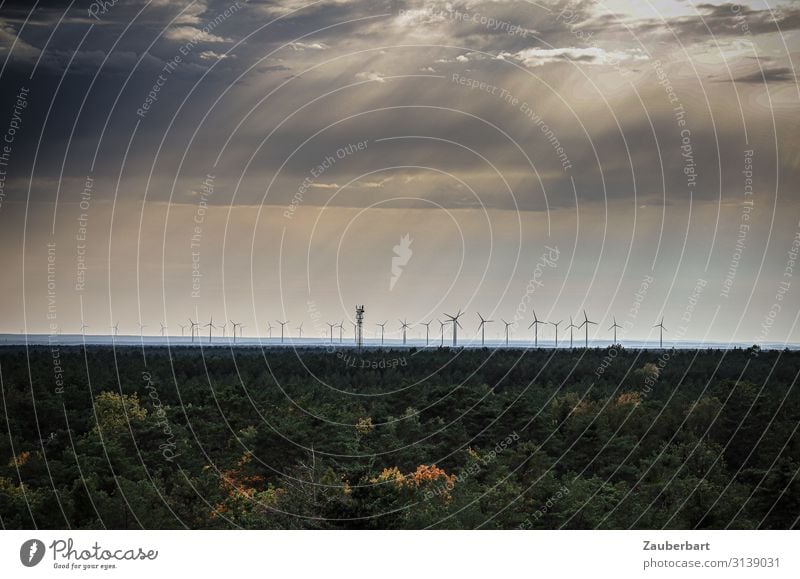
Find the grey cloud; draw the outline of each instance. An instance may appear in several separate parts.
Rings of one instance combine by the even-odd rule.
[[[783,7],[772,10],[756,10],[737,4],[725,4],[721,5],[701,4],[696,6],[702,14],[667,19],[666,22],[653,19],[626,24],[636,34],[653,33],[666,37],[676,35],[684,41],[697,41],[716,36],[738,36],[743,37],[790,31],[800,28],[800,8],[792,7]]]
[[[762,84],[776,82],[794,82],[796,79],[793,70],[788,67],[773,67],[755,71],[751,73],[742,75],[735,78],[733,82],[753,84]]]
[[[448,79],[385,80],[338,92],[290,119],[262,149],[245,172],[245,164],[266,134],[299,106],[325,92],[356,80],[414,73],[436,61],[442,75],[455,70],[508,89],[543,112],[574,165],[573,176],[583,201],[601,202],[605,199],[664,196],[650,125],[633,96],[618,90],[596,95],[580,71],[535,69],[566,102],[520,70],[476,52],[468,53],[467,63],[456,62],[456,50],[399,48],[344,58],[293,80],[248,117],[231,140],[220,165],[220,182],[233,183],[244,173],[244,184],[235,202],[259,203],[265,187],[288,153],[325,125],[368,109],[415,104],[461,109],[493,122],[514,136],[539,170],[551,206],[575,205],[570,183],[544,133],[516,109],[494,96],[454,86]],[[193,132],[200,129],[178,177],[178,195],[196,185],[196,175],[208,170],[225,139],[253,105],[287,77],[280,72],[300,73],[303,68],[350,51],[371,48],[380,36],[386,45],[403,44],[405,31],[387,27],[388,18],[332,29],[300,40],[274,57],[256,66],[211,110],[214,100],[229,88],[239,73],[278,46],[334,22],[385,12],[397,15],[400,9],[417,3],[326,2],[285,19],[235,48],[235,58],[215,60],[223,52],[218,43],[200,43],[170,79],[152,112],[140,124],[125,165],[132,175],[148,174],[165,127],[172,123],[170,134],[156,164],[151,198],[167,200],[173,178]],[[305,145],[285,168],[268,203],[285,203],[311,166],[342,145],[355,140],[413,134],[451,139],[479,150],[510,177],[522,208],[542,210],[545,190],[518,150],[500,133],[474,119],[441,110],[404,109],[366,115],[326,130]],[[440,30],[457,44],[468,39],[475,49],[502,55],[506,46],[519,46],[512,54],[530,66],[570,59],[587,65],[608,62],[615,49],[579,45],[564,18],[525,9],[515,22],[538,31],[557,47],[548,49],[533,39],[506,38],[512,35],[447,21]],[[463,176],[481,190],[488,205],[507,208],[514,205],[502,192],[502,185],[476,157],[441,142],[419,141],[412,146],[376,146],[338,166],[319,183],[338,183],[388,164],[430,164]],[[92,156],[112,102],[127,72],[160,28],[147,20],[107,62],[89,100],[92,114],[83,113],[71,144],[68,168],[78,180]],[[37,171],[44,185],[34,189],[45,198],[52,196],[52,179],[58,176],[67,138],[89,79],[77,77],[95,73],[103,57],[102,44],[110,39],[107,31],[92,32],[90,46],[76,55],[50,120]],[[175,54],[174,41],[161,41],[122,93],[104,142],[97,173],[116,176],[139,108],[160,67]],[[722,157],[738,159],[738,128],[734,122],[713,128],[703,106],[692,106],[694,137],[703,173],[697,199],[714,199],[721,188],[714,131],[721,135]],[[668,202],[685,191],[674,120],[667,111],[649,111],[664,156]],[[448,206],[459,206],[461,195],[449,181],[429,175],[414,182],[415,190]],[[401,178],[381,187],[356,186],[340,196],[337,202],[356,206],[404,191]],[[235,40],[265,21],[251,21],[260,10],[274,10],[276,5],[251,2],[248,12],[218,34]],[[62,71],[75,30],[47,52],[42,73]],[[593,16],[589,2],[574,7],[576,22],[613,29],[613,18]],[[472,4],[464,9],[503,18],[512,16],[509,3]],[[191,15],[192,27],[224,8],[227,2],[215,2]],[[176,117],[177,106],[213,63],[217,64]],[[643,100],[652,106],[663,101],[663,92],[645,84]],[[29,119],[31,130],[20,139],[39,138],[35,128],[44,108],[38,106]],[[623,134],[599,103],[605,97],[621,118]],[[786,80],[786,69],[774,66],[768,70],[768,80]],[[131,196],[143,195],[143,184],[128,181]],[[38,94],[50,94],[54,82],[43,78]],[[737,182],[723,170],[724,195]],[[580,124],[584,124],[598,151],[599,164]],[[227,203],[233,198],[221,191],[212,203]],[[736,80],[746,84],[760,82],[743,75]],[[691,93],[698,87],[682,84]],[[628,140],[631,162],[622,134]],[[167,7],[158,7],[167,18]]]
[[[598,38],[638,42],[653,37],[670,40],[677,36],[682,42],[699,42],[715,36],[754,36],[800,29],[800,6],[784,5],[762,10],[751,8],[745,5],[732,3],[718,4],[703,3],[696,5],[697,14],[674,17],[633,19],[624,15],[597,13],[596,3],[584,1],[565,4],[555,19],[556,25],[547,30],[552,35],[563,35],[565,22],[572,32],[580,31]]]

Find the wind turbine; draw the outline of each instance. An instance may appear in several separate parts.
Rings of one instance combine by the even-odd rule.
[[[221,327],[222,331],[222,337],[225,338],[226,336],[226,334],[227,322],[224,322]],[[221,326],[218,326],[218,330],[220,327]]]
[[[190,323],[191,335],[191,340],[194,344],[195,334],[198,330],[198,323],[194,322],[190,319],[188,319],[189,325]]]
[[[486,323],[492,323],[495,321],[491,320],[484,319],[479,312],[477,314],[480,320],[479,327],[481,334],[481,345],[484,346],[485,340],[485,327]]]
[[[209,343],[213,342],[212,341],[212,330],[217,327],[213,323],[213,316],[214,315],[210,316],[210,322],[206,324],[202,327],[208,327],[209,329]]]
[[[662,319],[660,323],[653,326],[653,327],[657,327],[660,328],[660,349],[663,349],[663,333],[666,329],[663,324],[664,319],[662,316]]]
[[[622,328],[622,326],[618,324],[617,323],[614,316],[613,321],[613,323],[609,330],[613,330],[614,342],[615,346],[617,343],[617,331],[616,333],[617,328]]]
[[[512,323],[514,322],[508,322],[501,318],[502,323],[506,324],[505,325],[505,344],[507,348],[509,344],[509,327],[514,324]]]
[[[140,339],[143,335],[143,328],[148,327],[140,322],[137,322],[140,328]]]
[[[529,330],[532,326],[533,327],[535,332],[535,347],[538,348],[538,325],[546,322],[540,321],[536,315],[535,310],[533,310],[533,314],[534,318],[533,322],[529,325]]]
[[[584,320],[581,325],[581,327],[585,327],[585,348],[589,349],[588,348],[588,328],[590,324],[592,324],[596,325],[597,323],[589,320],[585,311],[584,309]]]
[[[570,323],[567,327],[570,331],[570,349],[573,349],[573,329],[576,329],[580,327],[578,326],[577,326],[573,323],[573,319],[571,315],[570,317]]]
[[[406,344],[407,329],[409,328],[409,323],[408,325],[407,321],[401,320],[397,320],[401,323],[401,327],[403,334],[403,345],[407,345]]]
[[[237,327],[241,326],[243,324],[235,322],[231,320],[230,322],[232,326],[233,336],[233,342],[235,345],[236,341],[236,335]]]
[[[380,323],[375,324],[381,327],[381,344],[383,347],[384,341],[384,334],[385,326],[388,322],[388,320],[381,323]]]
[[[165,335],[165,331],[167,330],[167,326],[162,322],[158,322],[160,323],[161,331],[161,336],[164,337]]]
[[[337,326],[339,329],[340,330],[339,335],[339,342],[342,343],[343,339],[343,324],[344,320],[342,320]]]
[[[281,325],[281,343],[284,343],[284,326],[290,322],[287,320],[282,322],[278,320],[275,321]]]
[[[185,333],[186,325],[182,324],[178,324],[181,329],[181,337],[184,337]]]
[[[299,339],[302,339],[302,335],[303,323],[302,321],[299,326],[296,328],[299,332]]]
[[[446,324],[447,323],[440,321],[442,320],[438,320],[440,325],[441,339],[441,347],[443,347],[444,341],[444,328]]]
[[[453,346],[456,347],[457,345],[457,329],[462,325],[457,321],[464,313],[459,309],[457,314],[455,316],[447,314],[443,314],[453,323]]]
[[[358,342],[357,328],[357,324],[356,323],[351,321],[352,322],[350,322],[353,327],[354,337],[354,343],[357,344]]]
[[[267,322],[268,328],[268,333],[270,340],[272,337],[272,335],[273,327],[270,322]]]
[[[82,322],[80,328],[81,333],[84,337],[85,335],[85,329],[89,328],[89,325],[86,324]]]
[[[327,326],[328,324],[330,328],[330,342],[332,345],[333,341],[333,330],[336,325],[335,323],[326,322]]]
[[[423,322],[420,324],[426,326],[426,346],[430,345],[429,344],[429,329],[430,325],[432,322],[432,320],[427,322]]]
[[[559,325],[564,321],[562,320],[557,321],[559,322],[548,322],[555,327],[555,348],[559,347],[558,346],[558,329]]]
[[[115,337],[118,336],[119,322],[116,322],[115,324],[111,326],[114,332],[113,334]]]

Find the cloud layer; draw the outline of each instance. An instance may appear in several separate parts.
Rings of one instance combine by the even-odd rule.
[[[32,223],[28,239],[7,239],[9,268],[25,243],[74,233],[74,210],[88,177],[92,179],[91,204],[107,221],[94,224],[103,231],[143,225],[133,240],[100,235],[105,244],[130,244],[141,238],[187,237],[187,224],[161,217],[142,220],[150,204],[193,215],[204,180],[213,174],[214,190],[202,203],[243,220],[248,212],[261,211],[272,228],[302,227],[311,236],[311,216],[327,215],[326,241],[336,247],[354,215],[377,210],[403,224],[408,213],[437,215],[430,223],[446,230],[455,211],[464,247],[433,238],[443,262],[452,263],[468,245],[474,256],[485,243],[538,245],[552,237],[580,251],[578,271],[594,271],[601,257],[585,249],[602,246],[608,235],[622,236],[616,256],[631,254],[630,284],[663,259],[685,279],[727,269],[737,230],[723,234],[722,217],[740,221],[746,153],[751,150],[760,224],[767,230],[798,207],[800,94],[795,67],[800,10],[796,3],[635,3],[462,1],[435,2],[344,0],[301,1],[142,1],[120,3],[48,2],[31,12],[29,3],[5,2],[0,33],[3,124],[11,119],[20,88],[29,90],[30,98],[16,130],[0,208],[0,221],[7,221],[24,206]],[[742,268],[740,302],[772,299],[771,282],[756,279],[765,262],[780,264],[791,224],[783,231],[755,236]],[[500,252],[509,272],[488,278],[470,268],[477,294],[504,295],[502,279],[524,278],[506,253]],[[360,233],[362,261],[378,260],[370,249],[396,243],[406,232],[365,230]],[[310,243],[288,247],[293,277],[307,275]],[[111,217],[115,202],[140,211]],[[604,287],[608,304],[616,300],[613,287]],[[358,258],[347,265],[349,276],[359,270]],[[515,215],[522,226],[507,239]],[[221,268],[222,252],[206,262]],[[652,231],[640,231],[644,211]],[[712,221],[699,225],[693,220],[700,213]],[[185,254],[170,267],[186,267]],[[4,314],[20,309],[10,300]],[[97,267],[106,272],[101,250]],[[337,257],[319,248],[325,260]],[[238,227],[222,221],[214,227]]]

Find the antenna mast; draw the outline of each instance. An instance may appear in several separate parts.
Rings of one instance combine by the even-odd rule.
[[[359,305],[361,306],[356,306],[356,337],[357,347],[360,352],[363,347],[363,323],[365,310],[364,305]]]

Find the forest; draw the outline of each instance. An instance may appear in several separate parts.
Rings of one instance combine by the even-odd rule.
[[[724,350],[528,349],[294,349],[293,348],[88,347],[1,348],[0,523],[4,529],[235,529],[796,529],[800,515],[799,351]]]

